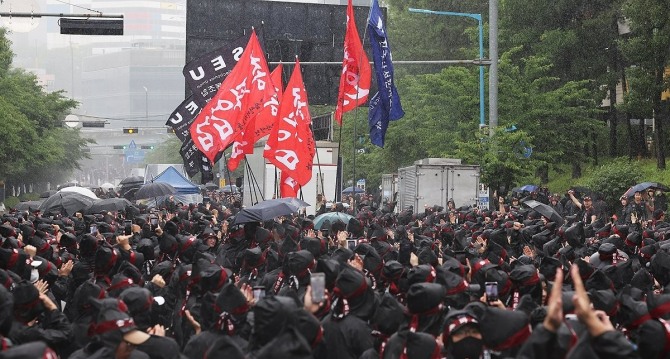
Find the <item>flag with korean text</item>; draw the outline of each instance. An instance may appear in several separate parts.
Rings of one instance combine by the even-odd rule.
[[[280,198],[297,197],[298,195],[299,186],[297,182],[286,173],[282,171],[280,178]]]
[[[263,109],[256,119],[255,142],[259,140],[270,133],[278,118],[280,102],[283,92],[283,86],[282,77],[283,65],[279,64],[271,73],[270,77],[276,93],[264,105]]]
[[[231,72],[224,80],[216,94],[206,105],[194,121],[190,128],[191,136],[196,146],[213,164],[217,153],[224,150],[234,142],[243,139],[243,135],[250,121],[254,121],[264,104],[275,92],[271,82],[265,56],[254,30],[242,56]]]
[[[398,120],[404,116],[404,113],[396,87],[394,83],[394,70],[392,62],[391,50],[385,29],[380,8],[377,0],[373,0],[368,21],[368,31],[371,45],[378,91],[370,100],[368,118],[371,144],[372,143],[380,147],[384,146],[385,135],[390,121]]]
[[[337,102],[335,113],[335,118],[340,125],[342,125],[342,115],[347,112],[366,102],[370,91],[371,73],[370,64],[361,42],[355,22],[352,0],[348,0],[347,21],[344,45],[344,55]]]
[[[297,60],[291,77],[282,97],[279,113],[279,118],[268,138],[264,153],[265,158],[299,185],[303,186],[309,182],[312,176],[312,169],[315,146],[311,128],[311,117],[308,107],[307,94],[304,87],[299,61]],[[285,176],[282,181],[286,180]]]
[[[252,154],[254,149],[254,143],[264,136],[269,134],[277,118],[279,109],[279,100],[278,93],[281,94],[282,81],[281,77],[282,73],[282,66],[280,63],[270,75],[270,79],[275,93],[262,104],[263,107],[254,120],[249,121],[245,130],[241,137],[233,143],[230,159],[228,161],[228,168],[231,172],[236,170],[241,160],[248,154]]]

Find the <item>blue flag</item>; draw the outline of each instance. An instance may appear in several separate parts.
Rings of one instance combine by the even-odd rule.
[[[394,82],[394,73],[392,61],[391,50],[383,22],[381,11],[377,0],[373,0],[368,21],[368,31],[372,50],[372,54],[378,88],[378,92],[372,97],[369,103],[369,115],[368,117],[371,143],[383,148],[385,135],[389,121],[398,120],[404,116],[404,112]]]

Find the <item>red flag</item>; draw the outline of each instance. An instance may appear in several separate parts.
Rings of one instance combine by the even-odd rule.
[[[298,191],[299,186],[297,182],[290,177],[284,172],[281,173],[280,194],[280,198],[297,197]]]
[[[254,143],[259,139],[270,132],[278,116],[279,104],[279,100],[277,93],[281,93],[281,89],[282,85],[281,78],[282,65],[280,64],[270,75],[270,81],[275,92],[272,96],[268,98],[263,102],[262,107],[256,118],[248,122],[247,126],[241,138],[234,142],[230,158],[228,162],[228,169],[233,172],[238,166],[242,158],[247,154],[253,153]],[[279,83],[279,88],[274,84]]]
[[[283,68],[282,64],[279,64],[272,72],[270,76],[277,95],[270,98],[264,105],[263,109],[256,119],[256,125],[255,142],[256,142],[266,135],[270,134],[274,125],[277,121],[279,112],[280,103],[283,92],[282,74]]]
[[[364,50],[356,27],[353,9],[352,0],[349,0],[347,11],[347,26],[344,43],[344,55],[342,72],[340,80],[339,90],[337,104],[335,112],[335,118],[341,126],[342,124],[342,114],[349,111],[366,102],[370,91],[371,75],[371,68],[366,54]]]
[[[250,121],[253,121],[262,108],[263,103],[274,93],[263,51],[254,30],[242,56],[231,72],[224,80],[216,94],[207,104],[193,122],[190,128],[191,136],[197,146],[213,164],[218,152],[222,151],[235,141],[240,139]]]
[[[265,157],[279,169],[288,176],[295,180],[301,187],[310,181],[312,174],[312,167],[315,150],[314,142],[311,130],[311,116],[308,110],[307,94],[304,87],[299,62],[296,58],[296,64],[280,105],[279,120],[275,125],[268,139],[264,153]]]

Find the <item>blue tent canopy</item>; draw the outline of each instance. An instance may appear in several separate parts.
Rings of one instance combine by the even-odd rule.
[[[163,182],[167,183],[171,185],[177,190],[177,194],[199,194],[200,190],[198,186],[186,178],[180,173],[174,167],[170,166],[161,173],[155,178],[154,178],[153,182]]]

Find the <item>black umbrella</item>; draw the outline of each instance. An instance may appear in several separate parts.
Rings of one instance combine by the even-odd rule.
[[[559,225],[563,224],[564,220],[562,216],[556,212],[553,208],[546,204],[539,202],[535,200],[527,200],[522,203],[531,208],[545,217],[551,222],[555,222]]]
[[[264,201],[250,207],[241,210],[235,217],[234,224],[253,222],[259,222],[271,220],[277,217],[291,214],[297,212],[300,208],[310,206],[309,204],[296,198],[282,198],[280,199],[273,199]]]
[[[134,196],[139,187],[130,187],[126,188],[122,187],[120,191],[121,196],[126,199],[130,201],[135,200],[135,196]]]
[[[53,195],[44,201],[38,209],[44,213],[51,213],[55,212],[59,213],[63,213],[68,216],[80,211],[84,211],[97,201],[97,200],[76,192],[60,192]]]
[[[124,211],[130,208],[135,207],[130,201],[125,198],[107,198],[96,202],[92,206],[87,209],[87,214],[93,214],[110,211]]]
[[[144,184],[144,177],[138,176],[132,176],[124,179],[120,182],[120,185],[133,184]]]
[[[178,191],[171,185],[167,183],[163,182],[151,182],[145,184],[141,187],[135,193],[135,198],[140,199],[163,196],[172,195]]]
[[[39,200],[41,201],[29,201],[21,202],[14,206],[13,209],[19,211],[33,211],[39,209],[40,205],[42,204],[43,200]]]
[[[625,192],[623,196],[628,197],[632,196],[637,192],[643,192],[650,189],[655,190],[659,190],[666,191],[670,190],[667,186],[657,182],[642,182],[644,183],[639,183],[631,187]]]

